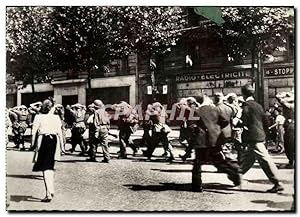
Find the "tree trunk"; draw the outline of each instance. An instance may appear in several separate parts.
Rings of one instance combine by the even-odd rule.
[[[255,69],[255,60],[257,55],[256,54],[256,48],[254,39],[252,39],[251,57],[251,64],[252,74],[254,78],[253,80],[252,78],[252,84],[256,85],[255,86],[255,98],[258,99],[259,85],[258,70]]]
[[[32,92],[34,95],[35,91],[34,80],[34,74],[31,74],[31,80]]]

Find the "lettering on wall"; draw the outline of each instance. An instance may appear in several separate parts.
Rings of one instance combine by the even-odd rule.
[[[218,72],[208,73],[204,73],[181,75],[177,75],[176,78],[176,82],[180,83],[181,82],[186,82],[203,81],[216,80],[233,79],[246,78],[250,78],[252,77],[252,73],[250,68],[249,70],[240,71],[226,72]]]

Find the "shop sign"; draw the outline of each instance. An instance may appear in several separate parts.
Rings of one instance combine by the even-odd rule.
[[[294,74],[294,67],[277,67],[275,68],[265,68],[264,72],[264,76],[267,77],[278,77],[293,76]]]
[[[177,75],[176,78],[176,82],[186,82],[205,81],[219,80],[230,79],[250,78],[254,77],[252,75],[251,69],[242,71],[222,72],[204,73],[193,74],[181,75]]]

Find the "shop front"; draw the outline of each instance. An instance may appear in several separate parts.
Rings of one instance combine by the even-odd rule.
[[[292,63],[286,63],[284,64],[273,64],[267,65],[267,63],[264,67],[264,105],[265,109],[267,109],[273,106],[277,101],[275,97],[277,93],[284,92],[286,92],[294,90],[295,85],[294,72],[294,64]]]
[[[221,92],[225,95],[232,92],[238,94],[236,95],[241,95],[241,87],[246,84],[253,81],[252,69],[249,67],[240,67],[236,68],[230,68],[218,71],[202,71],[198,73],[186,74],[181,75],[177,75],[175,79],[176,83],[177,90],[177,98],[179,99],[185,97],[193,96],[194,97],[200,94],[200,93],[205,94],[211,97],[217,92]]]

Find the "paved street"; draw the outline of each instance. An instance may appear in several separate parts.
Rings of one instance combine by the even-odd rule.
[[[210,165],[203,166],[203,180],[205,189],[203,193],[195,193],[190,191],[192,160],[182,164],[178,157],[174,163],[162,162],[162,148],[157,148],[153,162],[147,162],[139,150],[137,157],[132,157],[129,149],[129,159],[124,160],[116,159],[118,149],[115,145],[109,149],[111,150],[113,158],[110,164],[84,162],[86,158],[74,155],[66,155],[62,157],[61,161],[56,163],[55,185],[56,190],[54,199],[48,204],[39,202],[44,196],[44,184],[40,173],[32,173],[32,158],[33,152],[21,152],[8,148],[7,155],[7,196],[8,210],[78,210],[83,211],[94,210],[117,211],[121,210],[128,211],[208,211],[212,210],[219,211],[263,211],[290,210],[293,202],[293,169],[282,169],[287,162],[285,155],[274,156],[275,161],[280,169],[280,177],[286,189],[280,194],[264,193],[272,186],[257,163],[244,177],[245,182],[242,189],[232,187],[232,183],[227,179],[225,174],[217,173],[215,168]],[[183,153],[183,149],[175,148],[175,155]],[[101,160],[100,147],[97,160]],[[9,143],[8,147],[12,147],[13,143]]]

